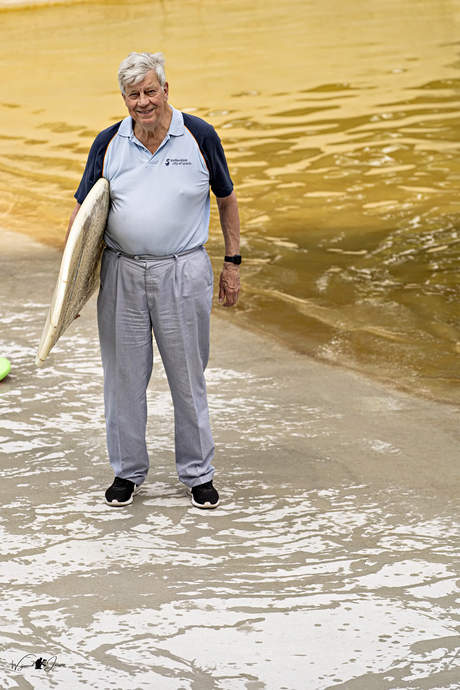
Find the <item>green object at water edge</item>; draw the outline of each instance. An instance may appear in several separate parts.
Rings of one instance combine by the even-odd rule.
[[[2,357],[0,357],[0,380],[1,380],[6,377],[9,373],[11,368],[11,364],[10,363],[6,358]]]

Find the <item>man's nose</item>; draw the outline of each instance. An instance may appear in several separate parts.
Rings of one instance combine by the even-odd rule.
[[[138,100],[138,105],[147,105],[149,102],[148,98],[145,93],[141,93]]]

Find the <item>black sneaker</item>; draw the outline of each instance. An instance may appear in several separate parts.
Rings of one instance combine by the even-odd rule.
[[[132,481],[116,477],[113,483],[105,493],[105,499],[107,504],[114,507],[120,507],[128,505],[133,502],[133,496],[137,494],[140,490],[140,486],[136,485]]]
[[[219,504],[219,495],[217,491],[213,486],[213,482],[210,481],[200,485],[194,486],[191,490],[192,497],[191,501],[194,506],[203,509],[215,509]]]

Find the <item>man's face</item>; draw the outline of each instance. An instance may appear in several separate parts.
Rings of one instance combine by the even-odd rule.
[[[134,85],[129,85],[125,87],[125,93],[123,97],[129,113],[133,120],[145,129],[150,129],[154,130],[161,121],[167,109],[168,91],[168,83],[165,83],[164,89],[162,89],[154,70],[150,70],[142,81]]]

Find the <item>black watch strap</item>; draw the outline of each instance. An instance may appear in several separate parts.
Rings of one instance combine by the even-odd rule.
[[[242,259],[241,255],[236,255],[232,256],[225,256],[224,259],[225,262],[229,262],[233,263],[237,265],[241,264]]]

